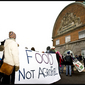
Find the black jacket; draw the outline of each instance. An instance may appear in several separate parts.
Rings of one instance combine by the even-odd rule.
[[[66,55],[65,60],[65,64],[68,65],[72,65],[73,63],[72,64],[72,59],[71,55],[67,54],[69,55]]]

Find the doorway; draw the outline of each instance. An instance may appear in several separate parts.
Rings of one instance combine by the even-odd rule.
[[[66,56],[68,51],[70,51],[71,54],[72,52],[73,57],[75,57],[73,52],[71,50],[67,50],[63,53],[63,57],[65,57]]]

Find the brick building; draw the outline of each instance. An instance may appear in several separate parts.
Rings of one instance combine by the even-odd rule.
[[[53,28],[52,36],[53,46],[55,46],[56,50],[60,51],[60,53],[64,56],[65,56],[68,50],[72,53],[73,53],[74,57],[75,55],[79,55],[81,52],[82,56],[84,56],[85,50],[85,1],[75,1],[75,2],[68,5],[61,11],[56,20]]]

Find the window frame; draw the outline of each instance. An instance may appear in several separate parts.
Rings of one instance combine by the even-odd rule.
[[[80,39],[85,38],[85,30],[80,31],[78,32],[79,38]]]
[[[71,41],[71,36],[69,35],[65,37],[65,43],[67,43]],[[67,39],[68,37],[69,39],[70,40]]]
[[[58,45],[60,44],[60,40],[58,38],[56,41],[56,45]],[[59,44],[57,44],[57,43],[58,43]]]

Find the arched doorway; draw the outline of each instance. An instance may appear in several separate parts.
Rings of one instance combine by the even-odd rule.
[[[73,57],[75,57],[73,52],[70,50],[66,50],[63,54],[63,57],[65,57],[68,51],[70,51],[71,54],[72,52]]]
[[[85,54],[85,49],[81,51],[82,58],[84,58]]]

